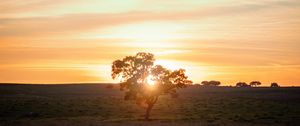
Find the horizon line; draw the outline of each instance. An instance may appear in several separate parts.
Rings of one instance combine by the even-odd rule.
[[[1,83],[0,81],[0,85],[98,85],[111,84],[116,85],[120,83],[100,83],[102,82],[96,83],[97,82],[83,83],[78,82],[72,83]],[[237,86],[227,85],[222,85],[218,86],[207,86],[210,87],[235,87]],[[266,88],[271,86],[259,86],[257,87],[249,87],[252,88]],[[300,86],[297,86],[292,85],[288,86],[281,86],[278,88],[283,87],[299,87],[300,89]],[[193,86],[198,86],[198,84],[196,83],[194,84],[190,84]],[[199,85],[202,86],[204,85]]]

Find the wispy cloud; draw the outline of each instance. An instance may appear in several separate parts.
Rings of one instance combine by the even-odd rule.
[[[116,13],[74,13],[59,15],[52,16],[30,17],[26,17],[16,18],[12,17],[0,18],[0,30],[1,36],[9,36],[40,35],[47,35],[58,34],[82,31],[106,27],[131,23],[138,22],[159,20],[166,21],[194,20],[199,20],[203,18],[207,18],[219,16],[225,16],[238,15],[244,13],[255,11],[258,11],[262,9],[273,9],[273,7],[289,7],[290,4],[294,6],[300,3],[299,2],[293,1],[278,1],[272,2],[269,1],[265,2],[248,3],[239,5],[232,5],[216,6],[200,8],[196,8],[192,10],[184,11],[170,11],[166,10],[162,11],[156,11],[152,12],[148,10],[139,10],[126,12]],[[54,4],[58,4],[52,1],[43,1],[35,2],[31,1],[31,2],[21,4],[16,7],[21,6],[34,6],[45,5],[45,3]],[[2,3],[1,6],[8,6]],[[16,10],[13,6],[11,10]],[[8,11],[11,9],[7,9],[3,9]],[[9,5],[13,3],[8,2]],[[39,8],[36,8],[36,12]]]

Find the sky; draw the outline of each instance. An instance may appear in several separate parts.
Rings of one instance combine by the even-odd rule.
[[[253,0],[249,1],[239,0],[166,0],[161,1],[149,0],[62,0],[58,1],[50,0],[0,0],[0,82],[29,83],[116,83],[118,80],[111,80],[111,65],[113,61],[130,55],[134,55],[138,52],[149,52],[155,54],[156,64],[160,64],[170,69],[185,68],[191,80],[197,83],[206,80],[219,80],[224,85],[234,85],[240,81],[248,83],[255,80],[261,81],[264,86],[269,86],[271,82],[277,82],[283,86],[300,86],[300,0]]]

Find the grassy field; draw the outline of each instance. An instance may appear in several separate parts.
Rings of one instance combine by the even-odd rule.
[[[174,99],[168,96],[164,96],[160,97],[151,114],[152,121],[142,121],[145,109],[136,105],[135,103],[123,100],[124,92],[119,91],[119,89],[116,85],[112,90],[105,87],[108,85],[86,84],[78,85],[0,85],[0,125],[31,126],[37,126],[41,125],[52,126],[82,126],[86,125],[90,126],[105,125],[147,125],[151,126],[156,125],[235,125],[300,125],[300,88],[233,88],[229,87],[207,88],[196,86],[190,86],[179,91],[179,97]]]

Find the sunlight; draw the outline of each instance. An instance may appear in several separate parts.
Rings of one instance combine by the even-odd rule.
[[[190,78],[196,82],[200,82],[201,81],[209,75],[212,74],[208,68],[203,65],[198,63],[188,62],[179,61],[173,60],[156,60],[155,65],[161,65],[168,69],[172,70],[176,70],[181,68],[187,70],[186,75],[190,76],[188,77]]]
[[[111,77],[109,73],[111,72],[111,66],[109,65],[92,65],[88,64],[90,65],[84,64],[79,64],[74,67],[78,67],[77,68],[82,70],[86,77],[95,78],[97,78],[92,81],[88,81],[91,82],[98,82],[102,81],[100,82],[111,83],[118,83],[121,79],[119,76],[118,79],[114,80],[109,79],[111,78]]]
[[[156,84],[156,81],[153,80],[153,76],[151,75],[147,77],[147,83],[148,85],[153,86]]]
[[[170,40],[186,38],[188,36],[178,33],[185,27],[181,25],[169,23],[170,24],[165,24],[161,22],[157,23],[153,22],[155,23],[148,23],[130,24],[112,28],[110,29],[109,34],[105,34],[97,35],[96,34],[97,38],[115,38],[129,40],[131,40],[124,44],[124,46],[131,46],[145,48],[156,48],[175,47],[179,45],[170,42]]]
[[[181,68],[185,68],[187,67],[183,65],[183,63],[177,61],[165,60],[156,60],[155,64],[157,65],[161,65],[169,69],[174,70]]]

